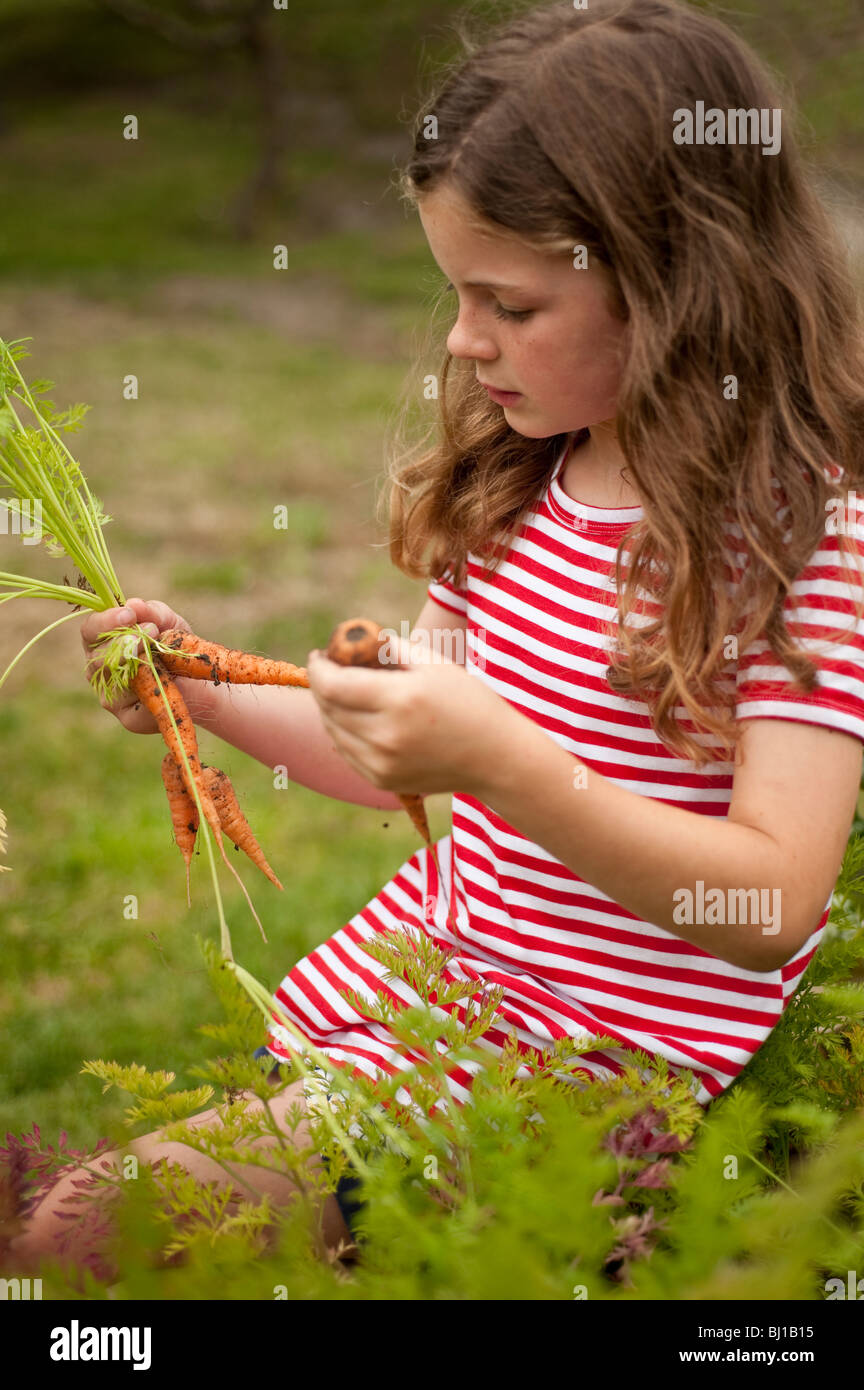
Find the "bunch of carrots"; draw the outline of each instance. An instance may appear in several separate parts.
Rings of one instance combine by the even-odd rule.
[[[223,683],[309,687],[306,668],[225,647],[179,629],[168,629],[159,640],[149,639],[155,649],[151,666],[141,660],[129,686],[155,718],[168,749],[161,763],[162,777],[168,799],[174,836],[186,866],[187,898],[190,902],[190,867],[199,825],[199,805],[213,832],[222,857],[232,870],[224,849],[222,832],[255,863],[276,887],[283,888],[266,859],[239,806],[231,781],[223,770],[201,763],[193,721],[175,680],[177,676]],[[369,619],[358,618],[345,621],[335,629],[326,652],[330,659],[345,665],[380,666],[381,628]],[[422,797],[409,793],[400,798],[427,844],[432,845]]]
[[[89,406],[80,403],[60,411],[47,396],[53,382],[38,379],[28,384],[17,365],[28,354],[25,339],[9,342],[0,337],[0,483],[8,494],[0,502],[7,530],[43,543],[50,556],[73,563],[78,578],[58,583],[29,574],[0,570],[0,606],[24,598],[40,598],[68,609],[28,639],[0,675],[0,687],[34,644],[85,609],[100,613],[127,603],[105,540],[104,528],[110,520],[62,436],[80,429]],[[162,633],[159,641],[142,634],[140,627],[127,626],[103,633],[99,665],[91,679],[97,694],[110,700],[129,687],[155,717],[168,749],[161,764],[175,836],[186,863],[188,898],[190,864],[202,814],[226,862],[239,883],[256,918],[249,895],[224,850],[223,833],[245,851],[275,885],[282,889],[245,820],[227,775],[201,762],[193,724],[175,679],[182,676],[223,682],[309,686],[306,669],[226,648],[175,628]],[[302,1075],[309,1075],[306,1060],[326,1068],[330,1062],[286,1014],[277,999],[235,961],[209,838],[205,836],[220,927],[222,959],[269,1024],[274,1020],[296,1040],[295,1058]],[[380,628],[368,619],[351,619],[335,628],[326,654],[337,663],[386,667],[379,659]],[[369,1171],[334,1112],[324,1107],[324,1119],[359,1174]],[[403,795],[401,801],[438,864],[420,795]],[[0,853],[5,850],[5,819],[0,812]],[[387,1126],[391,1140],[398,1141],[398,1129]],[[33,528],[34,511],[38,513],[38,530]]]
[[[309,687],[306,670],[286,662],[276,661],[233,650],[178,629],[170,629],[154,644],[153,665],[141,661],[129,686],[154,717],[168,749],[162,761],[162,777],[168,799],[175,840],[183,856],[187,875],[187,901],[189,897],[189,872],[199,825],[199,804],[215,838],[224,859],[223,833],[248,856],[280,890],[283,886],[268,863],[241,810],[229,777],[222,770],[201,763],[194,724],[174,678],[180,676],[224,683]]]
[[[126,602],[104,539],[103,526],[110,520],[60,435],[79,429],[89,407],[79,404],[61,411],[45,396],[54,384],[40,379],[28,386],[16,363],[27,354],[23,339],[9,344],[0,338],[0,480],[12,493],[0,503],[23,534],[38,501],[43,543],[51,555],[71,560],[80,573],[76,583],[57,583],[0,570],[0,605],[26,596],[58,601],[73,609],[29,639],[0,676],[0,687],[33,644],[86,607],[98,612]],[[186,865],[189,899],[189,871],[201,814],[211,828],[224,861],[240,881],[224,850],[223,833],[245,852],[277,887],[282,888],[243,816],[229,778],[223,771],[200,762],[194,726],[175,679],[178,675],[222,683],[309,686],[305,668],[230,649],[175,628],[162,633],[160,641],[144,637],[146,655],[136,656],[141,629],[119,628],[103,636],[100,665],[91,679],[98,694],[110,697],[129,687],[154,716],[168,747],[161,768],[175,836]],[[327,654],[342,664],[379,665],[380,627],[367,619],[352,619],[336,627]],[[427,845],[432,845],[424,809],[419,795],[401,798]],[[223,943],[230,958],[228,931],[223,919]],[[29,423],[18,415],[23,407],[29,414]]]

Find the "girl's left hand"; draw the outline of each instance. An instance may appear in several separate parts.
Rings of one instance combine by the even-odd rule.
[[[338,750],[355,769],[376,787],[396,792],[426,795],[458,791],[480,796],[489,759],[501,745],[501,721],[516,711],[461,665],[440,660],[427,650],[390,638],[401,666],[397,669],[376,669],[338,665],[318,651],[310,652],[307,662],[309,685],[320,708],[324,725]]]

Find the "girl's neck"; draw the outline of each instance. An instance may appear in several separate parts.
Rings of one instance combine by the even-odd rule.
[[[574,500],[589,506],[604,508],[623,508],[641,505],[640,497],[631,484],[621,475],[626,466],[626,461],[613,435],[598,429],[596,435],[589,433],[577,433],[571,442],[559,479],[564,492]]]

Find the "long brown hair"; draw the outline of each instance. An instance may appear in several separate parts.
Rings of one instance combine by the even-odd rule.
[[[466,54],[448,69],[415,117],[413,154],[398,174],[398,191],[411,205],[446,182],[475,209],[479,225],[555,256],[584,244],[590,261],[604,269],[630,338],[615,412],[618,439],[645,515],[624,533],[616,554],[618,645],[607,674],[612,690],[645,700],[657,738],[697,765],[731,756],[741,734],[734,718],[734,681],[724,675],[730,654],[761,635],[804,691],[817,681],[812,659],[792,643],[781,611],[793,581],[825,538],[827,507],[864,482],[864,367],[859,303],[845,253],[794,142],[791,103],[746,44],[711,15],[671,0],[594,0],[582,11],[565,0],[509,18],[481,39],[461,32]],[[404,574],[429,579],[450,570],[460,582],[471,551],[492,575],[506,552],[494,539],[518,534],[518,523],[548,479],[567,436],[531,439],[516,433],[476,381],[473,362],[452,358],[445,346],[438,371],[438,415],[415,445],[405,443],[415,401],[406,400],[391,446],[388,488],[391,557]],[[784,110],[780,152],[763,154],[759,143],[676,144],[673,113],[699,103],[724,109]],[[663,611],[640,627],[626,622],[641,589]],[[701,732],[721,739],[720,750],[708,749],[674,720],[679,703]],[[860,570],[860,553],[840,530],[840,543]],[[734,558],[729,551],[727,522],[741,528]],[[723,382],[738,380],[738,398],[727,399]],[[781,524],[777,500],[789,509]]]

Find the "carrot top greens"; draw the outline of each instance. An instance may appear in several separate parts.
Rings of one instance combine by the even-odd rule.
[[[80,403],[61,411],[48,398],[37,402],[55,383],[41,379],[28,386],[17,367],[16,362],[29,354],[22,346],[29,338],[7,343],[0,339],[0,478],[15,494],[2,503],[13,516],[32,518],[35,503],[42,538],[51,556],[66,556],[74,562],[89,589],[43,584],[31,579],[22,581],[36,591],[46,588],[45,597],[61,598],[65,588],[76,603],[98,609],[123,604],[122,592],[105,543],[102,528],[111,518],[104,513],[101,502],[92,495],[82,471],[58,433],[79,431],[89,407]],[[18,411],[23,404],[32,420],[21,422]],[[5,581],[19,578],[3,575]]]
[[[5,532],[21,536],[25,545],[42,541],[51,557],[71,559],[80,576],[74,585],[64,576],[63,584],[0,570],[0,604],[22,597],[51,599],[73,605],[72,611],[48,625],[26,644],[0,676],[0,687],[25,652],[49,631],[76,616],[82,607],[99,611],[126,603],[108,551],[102,528],[111,520],[90,490],[81,468],[69,452],[60,434],[79,430],[90,407],[79,403],[60,411],[45,395],[55,383],[38,379],[28,386],[16,363],[29,354],[23,346],[30,338],[6,342],[0,338],[0,483],[11,491],[11,496],[0,498],[0,518],[5,508]],[[115,629],[106,642],[104,664],[92,681],[98,693],[110,699],[127,687],[137,668],[138,632],[132,627]]]

